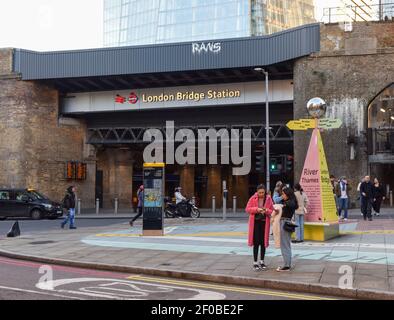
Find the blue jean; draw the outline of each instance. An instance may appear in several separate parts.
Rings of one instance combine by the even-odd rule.
[[[339,215],[340,217],[343,209],[344,211],[344,218],[348,219],[348,198],[339,198]]]
[[[296,240],[299,241],[303,241],[304,239],[304,215],[302,214],[295,214],[295,223],[300,227],[296,227],[295,234],[296,232]]]
[[[291,233],[284,230],[283,227],[285,223],[286,220],[281,220],[280,223],[280,228],[281,226],[280,233],[280,244],[282,256],[284,261],[284,266],[282,267],[291,267],[292,252],[291,249]]]
[[[75,208],[71,209],[71,207],[68,211],[68,213],[62,223],[63,226],[67,224],[70,220],[70,227],[74,227],[75,221]]]

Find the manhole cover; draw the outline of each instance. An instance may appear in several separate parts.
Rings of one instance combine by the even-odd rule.
[[[39,245],[46,244],[55,243],[55,241],[37,241],[33,242],[28,243],[34,245]]]

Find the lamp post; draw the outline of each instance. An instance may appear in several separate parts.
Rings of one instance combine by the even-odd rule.
[[[270,128],[269,121],[269,86],[268,82],[269,80],[268,73],[265,69],[258,67],[257,67],[253,69],[255,70],[255,71],[265,75],[265,88],[266,96],[265,94],[266,102],[266,122],[265,126],[266,130],[266,190],[270,192],[270,143],[269,139],[270,135],[269,132]]]

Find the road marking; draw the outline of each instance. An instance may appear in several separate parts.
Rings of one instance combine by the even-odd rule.
[[[25,289],[10,287],[4,286],[0,286],[0,289],[8,290],[13,291],[28,293],[44,295],[49,296],[60,297],[69,299],[80,300],[84,300],[86,299],[76,297],[63,295],[37,291]]]
[[[221,290],[222,291],[229,291],[236,292],[253,294],[262,295],[266,295],[280,297],[284,297],[305,300],[336,300],[338,299],[316,296],[312,296],[300,294],[286,293],[277,292],[264,290],[238,287],[230,286],[226,286],[206,283],[200,282],[195,282],[174,280],[159,278],[153,278],[141,276],[131,276],[126,279],[139,280],[146,281],[154,283],[159,283],[179,285],[201,288]]]
[[[53,292],[67,293],[91,297],[121,300],[134,300],[139,299],[142,297],[148,297],[150,293],[155,294],[155,293],[172,292],[175,290],[180,290],[189,291],[192,296],[189,298],[182,297],[181,300],[222,300],[226,298],[225,294],[198,288],[193,288],[182,286],[174,286],[170,284],[154,284],[140,280],[136,281],[128,281],[133,279],[121,280],[117,279],[101,278],[70,278],[66,279],[62,279],[49,281],[36,284],[37,289],[46,290]],[[66,286],[71,284],[79,285],[79,289],[62,289],[62,286]],[[147,286],[151,288],[150,290],[140,288],[139,286]],[[115,287],[120,286],[126,287],[126,289]],[[91,283],[98,283],[95,285],[91,285]],[[88,283],[89,287],[85,287]]]
[[[244,243],[248,240],[245,238],[238,239],[232,238],[226,238],[220,237],[216,238],[212,237],[218,234],[221,236],[229,236],[233,235],[238,236],[245,235],[241,232],[224,232],[220,233],[214,233],[192,234],[187,234],[165,235],[163,239],[189,240],[192,241],[220,242],[231,243]],[[360,248],[383,249],[394,249],[394,245],[388,244],[355,243],[337,243],[309,242],[305,242],[300,244],[292,244],[292,247],[296,248],[305,247],[319,247],[323,248],[344,247]],[[98,234],[94,236],[99,237],[110,237],[108,238],[117,237],[121,238],[124,237],[140,237],[140,235],[132,234],[122,234]],[[157,239],[157,237],[144,236],[143,239]],[[273,245],[273,240],[269,242]]]

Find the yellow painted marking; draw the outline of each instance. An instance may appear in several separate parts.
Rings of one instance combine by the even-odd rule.
[[[144,168],[151,167],[157,168],[158,167],[165,167],[165,164],[163,163],[144,163],[143,166]]]
[[[126,279],[133,280],[138,280],[156,283],[168,284],[207,289],[212,289],[216,290],[237,292],[261,295],[266,295],[280,297],[284,297],[305,300],[338,300],[331,298],[316,296],[312,296],[300,294],[286,293],[255,289],[249,289],[240,287],[219,285],[207,283],[197,282],[183,281],[167,279],[157,278],[153,278],[141,276],[131,276]]]

